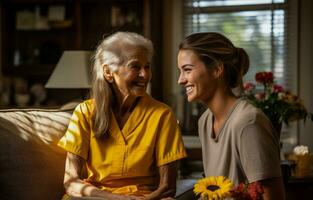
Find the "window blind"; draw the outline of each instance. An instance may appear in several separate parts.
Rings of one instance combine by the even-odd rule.
[[[255,73],[261,71],[273,71],[276,82],[290,88],[293,81],[288,74],[288,63],[286,60],[288,52],[287,33],[287,3],[283,0],[195,0],[184,0],[184,36],[188,35],[192,33],[209,31],[210,32],[218,32],[223,34],[229,38],[236,46],[244,48],[249,55],[250,61],[250,67],[249,72],[244,76],[245,81],[254,81]]]

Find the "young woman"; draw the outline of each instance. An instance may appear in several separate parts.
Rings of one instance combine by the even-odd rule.
[[[168,106],[155,100],[145,92],[151,77],[150,61],[152,57],[153,49],[151,41],[136,33],[124,32],[118,32],[106,38],[99,44],[94,57],[92,91],[92,99],[83,102],[76,107],[67,131],[58,144],[68,152],[65,169],[64,184],[67,194],[64,199],[98,199],[113,200],[160,199],[174,197],[176,189],[176,161],[186,156],[184,147],[176,119]],[[81,176],[84,165],[87,169],[87,177]]]
[[[208,108],[199,119],[199,134],[202,145],[203,160],[205,176],[218,176],[222,175],[228,177],[236,184],[240,182],[254,182],[259,181],[262,185],[265,191],[264,196],[265,200],[277,200],[284,199],[284,191],[280,167],[279,142],[275,132],[271,123],[263,113],[244,99],[240,98],[233,94],[233,89],[241,87],[243,75],[248,71],[249,65],[249,59],[247,54],[244,49],[235,47],[229,39],[218,33],[208,32],[192,34],[184,39],[179,46],[178,61],[178,67],[180,71],[178,83],[185,87],[188,101],[193,102],[197,101],[205,104]]]

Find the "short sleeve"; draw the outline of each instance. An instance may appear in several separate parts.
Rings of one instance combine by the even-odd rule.
[[[165,165],[166,164],[183,158],[186,157],[186,153],[181,134],[177,121],[173,114],[169,109],[168,111],[164,112],[159,122],[158,137],[157,135],[156,147],[155,152],[156,150],[156,156],[157,166]]]
[[[70,120],[70,122],[67,130],[65,134],[61,139],[57,145],[61,147],[67,151],[79,156],[85,159],[86,161],[88,154],[89,149],[90,133],[90,118],[91,114],[86,103],[81,103],[76,107]]]
[[[244,128],[241,136],[240,151],[240,157],[243,169],[246,175],[249,182],[253,182],[270,178],[277,177],[281,176],[280,161],[280,154],[278,142],[274,135],[268,129],[261,125],[256,123],[254,123],[249,125]]]

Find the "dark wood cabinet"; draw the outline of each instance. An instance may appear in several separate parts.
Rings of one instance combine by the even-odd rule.
[[[286,199],[289,200],[306,199],[304,200],[312,199],[313,197],[313,177],[300,178],[292,177],[291,177],[288,181],[287,185],[285,186],[286,194]]]
[[[63,50],[68,49],[80,49],[79,41],[81,40],[80,27],[77,17],[81,13],[75,13],[75,6],[79,6],[72,1],[36,1],[16,0],[8,1],[2,1],[2,56],[2,70],[4,75],[21,76],[30,79],[35,76],[41,76],[43,82],[50,74],[61,55]],[[55,21],[48,19],[48,15],[52,15],[49,10],[54,7],[58,7],[60,11],[55,11],[55,15],[64,15],[61,20]]]
[[[136,32],[149,37],[150,27],[149,4],[149,0],[2,0],[0,4],[2,10],[1,14],[2,38],[2,49],[1,53],[2,61],[2,75],[13,79],[17,77],[23,78],[28,84],[28,89],[34,84],[39,83],[44,85],[52,72],[64,50],[94,50],[100,40],[106,35],[119,30]],[[48,97],[54,99],[53,94]],[[14,94],[14,88],[10,93]],[[15,104],[14,101],[9,104]]]

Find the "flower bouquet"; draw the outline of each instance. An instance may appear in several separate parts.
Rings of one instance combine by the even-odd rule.
[[[245,96],[249,99],[251,103],[262,110],[267,116],[273,124],[279,134],[283,121],[287,126],[291,121],[305,120],[309,118],[313,121],[313,113],[308,113],[300,98],[286,90],[280,85],[274,83],[274,76],[272,72],[260,72],[255,75],[256,84],[249,82],[244,83],[244,92],[243,96]]]
[[[222,200],[226,198],[232,198],[236,200],[262,200],[264,191],[260,183],[256,182],[249,184],[240,183],[238,186],[234,186],[230,180],[223,176],[212,176],[201,179],[196,183],[194,187],[194,191],[196,195],[200,195],[201,199],[212,200]]]

